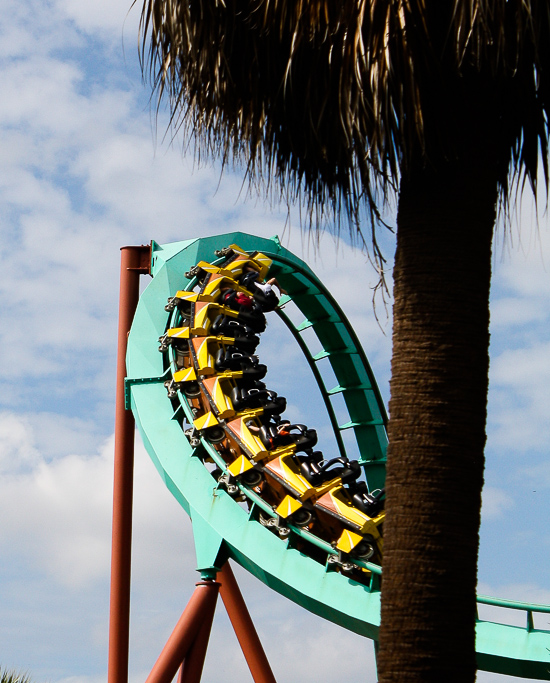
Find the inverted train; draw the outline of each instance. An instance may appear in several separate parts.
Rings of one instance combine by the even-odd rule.
[[[267,370],[255,354],[260,334],[266,330],[266,313],[275,310],[280,302],[274,288],[282,289],[274,278],[266,280],[272,260],[260,252],[247,253],[234,244],[218,252],[216,265],[201,261],[187,273],[191,289],[177,291],[164,308],[172,314],[167,332],[158,340],[172,379],[165,382],[169,398],[185,400],[193,420],[184,431],[190,440],[205,439],[219,455],[211,472],[218,485],[239,501],[250,501],[245,492],[252,491],[266,502],[273,514],[261,513],[258,520],[282,538],[287,538],[294,527],[304,529],[331,545],[338,553],[329,557],[335,569],[359,579],[370,573],[355,561],[381,563],[383,547],[384,491],[369,491],[358,462],[342,456],[326,459],[321,451],[316,450],[317,432],[302,424],[294,424],[282,417],[286,409],[286,399],[268,388],[263,381]],[[315,546],[302,541],[299,550],[316,557]],[[204,463],[210,467],[213,460],[205,449]]]

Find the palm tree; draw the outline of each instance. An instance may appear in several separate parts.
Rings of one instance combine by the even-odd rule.
[[[145,0],[142,16],[143,64],[161,98],[168,97],[174,123],[192,133],[199,153],[245,163],[250,182],[269,192],[277,189],[285,200],[305,199],[314,229],[326,216],[348,219],[351,233],[368,243],[380,268],[384,262],[376,241],[381,206],[394,192],[398,193],[397,246],[394,270],[393,347],[387,476],[387,513],[379,657],[379,681],[473,681],[475,677],[474,624],[480,498],[483,480],[488,365],[491,246],[499,201],[506,215],[510,198],[527,183],[536,194],[541,167],[547,188],[550,45],[550,12],[547,0],[183,0]],[[362,234],[358,218],[364,206],[370,214],[370,237]]]

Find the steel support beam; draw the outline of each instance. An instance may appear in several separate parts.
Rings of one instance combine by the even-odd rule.
[[[149,246],[129,246],[121,248],[121,266],[116,387],[115,437],[112,541],[108,677],[108,683],[127,683],[128,674],[130,593],[134,447],[135,424],[131,411],[125,410],[125,388],[127,339],[139,298],[139,278],[141,274],[148,274],[151,250]]]
[[[182,665],[179,679],[179,683],[200,683],[202,673],[204,665],[214,614],[213,610],[210,618],[210,615],[203,616],[203,620],[199,630],[186,656]]]
[[[145,683],[170,683],[173,679],[182,663],[189,655],[191,660],[183,669],[180,679],[186,683],[195,683],[200,681],[209,634],[214,614],[220,583],[213,581],[205,581],[196,584],[196,588]],[[207,621],[207,629],[202,627]]]
[[[249,613],[229,563],[226,562],[217,577],[221,584],[220,592],[221,596],[255,683],[276,683],[276,681]]]

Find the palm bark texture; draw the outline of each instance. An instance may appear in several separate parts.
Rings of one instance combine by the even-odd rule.
[[[359,211],[370,210],[370,243],[376,262],[384,262],[376,241],[380,205],[398,192],[397,249],[394,270],[394,319],[382,610],[378,663],[380,681],[473,681],[475,677],[474,637],[476,568],[488,380],[488,304],[491,268],[491,246],[498,200],[506,211],[510,192],[527,184],[536,192],[540,173],[548,186],[548,119],[550,104],[550,6],[545,0],[180,0],[145,0],[141,17],[143,66],[161,100],[167,99],[175,126],[183,126],[196,144],[196,153],[244,163],[252,186],[262,192],[278,192],[285,201],[305,200],[313,228],[325,217],[347,218],[352,235],[363,237]]]

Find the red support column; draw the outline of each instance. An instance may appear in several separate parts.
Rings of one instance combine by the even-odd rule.
[[[197,634],[185,658],[182,666],[178,683],[200,683],[206,655],[214,614],[212,611],[212,618],[204,618]]]
[[[221,584],[220,593],[255,683],[276,683],[274,676],[247,608],[229,563],[226,562],[217,577]]]
[[[173,679],[182,663],[194,647],[194,643],[198,641],[195,654],[200,659],[201,650],[204,646],[204,651],[199,670],[196,661],[192,666],[195,676],[198,670],[198,678],[188,680],[199,681],[210,629],[214,614],[220,583],[212,581],[196,583],[196,588],[186,608],[169,638],[145,683],[170,683]],[[204,643],[205,632],[203,628],[204,622],[208,622],[208,632]],[[186,675],[184,665],[183,676]]]
[[[121,248],[121,270],[118,339],[116,393],[115,434],[115,449],[112,538],[109,649],[108,683],[127,683],[128,677],[130,591],[134,446],[134,421],[132,413],[125,409],[125,388],[127,339],[139,297],[139,275],[149,273],[151,251],[149,246],[130,246]]]

